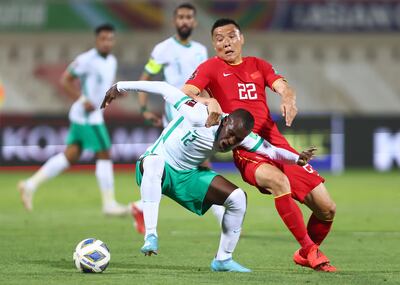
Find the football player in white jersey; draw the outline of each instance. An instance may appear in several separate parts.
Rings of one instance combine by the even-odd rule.
[[[47,180],[60,174],[79,159],[83,150],[89,150],[94,152],[96,156],[96,175],[101,192],[103,205],[102,210],[105,215],[124,215],[129,213],[129,207],[116,202],[114,194],[114,183],[113,166],[110,155],[111,142],[103,118],[103,113],[100,107],[105,93],[114,82],[117,69],[117,59],[111,54],[115,41],[115,28],[108,23],[97,27],[95,31],[95,47],[81,54],[71,63],[63,74],[60,81],[67,94],[75,101],[70,110],[69,114],[70,126],[66,141],[67,147],[65,151],[50,158],[34,175],[18,184],[23,204],[28,211],[33,209],[32,202],[34,194],[40,184]],[[79,80],[80,88],[76,88],[75,82]]]
[[[149,92],[162,95],[166,101],[173,105],[180,115],[176,118],[166,127],[157,141],[151,146],[147,150],[136,164],[136,179],[139,185],[143,202],[143,207],[145,226],[145,242],[141,250],[145,255],[158,254],[158,242],[157,227],[159,203],[163,194],[171,198],[190,211],[202,216],[213,204],[223,205],[225,209],[221,225],[222,229],[219,247],[216,255],[211,264],[211,270],[216,271],[249,272],[251,271],[233,260],[232,255],[240,236],[241,228],[246,210],[246,195],[244,191],[210,169],[201,167],[202,163],[217,151],[226,152],[237,146],[268,156],[283,163],[305,165],[312,157],[316,149],[312,148],[298,155],[283,149],[275,147],[251,131],[254,125],[254,119],[250,113],[243,109],[239,109],[224,117],[218,126],[205,127],[208,116],[207,107],[186,96],[182,91],[164,82],[128,81],[116,83],[106,94],[102,107],[106,107],[113,100],[131,90]]]
[[[151,80],[152,77],[162,72],[165,81],[170,84],[178,88],[183,87],[186,81],[197,67],[197,66],[208,58],[207,49],[204,45],[190,39],[193,29],[197,26],[196,15],[196,7],[189,3],[182,3],[174,9],[173,22],[176,29],[176,34],[159,43],[155,46],[139,80]],[[147,109],[147,93],[140,92],[138,97],[141,112],[145,120],[150,121],[155,126],[167,126],[169,122],[179,115],[175,108],[167,102],[165,103],[164,112],[162,120],[155,114]],[[132,204],[132,213],[135,219],[135,224],[136,230],[140,233],[144,233],[142,204],[140,200]],[[221,223],[224,210],[224,207],[213,206],[212,210],[218,221]],[[210,166],[207,160],[204,165]]]

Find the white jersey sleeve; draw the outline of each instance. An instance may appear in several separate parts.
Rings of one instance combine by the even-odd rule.
[[[207,107],[202,104],[197,102],[183,93],[181,90],[165,82],[161,81],[121,81],[117,83],[117,88],[120,92],[121,90],[128,91],[143,91],[149,93],[157,94],[162,95],[166,102],[170,103],[184,118],[190,122],[192,126],[204,126],[208,116]]]
[[[300,156],[283,148],[276,147],[255,133],[251,132],[241,143],[240,146],[246,149],[251,152],[255,152],[262,155],[267,156],[276,161],[280,163],[289,164],[296,164]]]
[[[90,58],[87,53],[85,53],[76,57],[74,61],[68,66],[68,70],[70,74],[71,74],[75,77],[81,77],[88,73],[89,70]]]

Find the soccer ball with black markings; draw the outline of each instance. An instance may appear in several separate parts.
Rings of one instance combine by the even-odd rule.
[[[104,271],[107,267],[109,263],[110,259],[110,251],[104,242],[101,241],[94,238],[88,238],[81,241],[76,247],[73,257],[74,263],[76,267],[80,272],[89,273],[100,273]]]

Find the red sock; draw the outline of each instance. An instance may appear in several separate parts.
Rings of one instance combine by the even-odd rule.
[[[320,245],[330,231],[333,221],[324,221],[320,220],[313,214],[312,214],[308,222],[307,229],[308,234],[314,243]]]
[[[302,214],[301,210],[292,198],[290,192],[286,195],[280,196],[275,198],[275,206],[279,214],[286,225],[296,239],[302,247],[301,253],[303,252],[302,256],[308,254],[308,249],[314,244],[307,233]]]

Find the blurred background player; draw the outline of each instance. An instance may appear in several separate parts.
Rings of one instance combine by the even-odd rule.
[[[186,94],[197,99],[200,92],[206,88],[220,104],[223,111],[228,113],[239,107],[250,111],[256,120],[253,131],[273,144],[296,153],[279,131],[276,124],[271,117],[266,98],[265,88],[268,87],[281,96],[281,114],[285,117],[286,126],[290,126],[297,113],[296,100],[296,94],[283,77],[277,74],[270,63],[256,57],[242,57],[242,47],[245,41],[239,26],[233,19],[218,19],[211,28],[212,42],[217,56],[210,59],[200,65],[187,82],[183,89]],[[240,170],[243,180],[259,189],[262,194],[273,194],[276,210],[301,247],[293,256],[294,262],[300,265],[323,271],[336,271],[335,267],[330,264],[328,259],[324,262],[313,262],[321,257],[318,247],[329,233],[335,213],[336,207],[324,185],[324,179],[309,165],[302,167],[295,165],[283,165],[270,158],[257,155],[239,147],[234,150],[234,159],[236,167]],[[302,212],[292,197],[308,206],[313,212],[306,227],[303,220]],[[200,101],[207,101],[201,97]]]
[[[151,53],[151,57],[145,66],[144,71],[139,80],[150,80],[156,75],[162,72],[165,81],[175,87],[182,88],[186,81],[196,68],[197,66],[208,58],[206,47],[200,43],[190,39],[193,29],[197,26],[196,15],[196,9],[191,3],[183,3],[175,8],[173,16],[173,22],[176,30],[176,34],[161,42],[156,45]],[[167,102],[164,104],[164,113],[162,119],[154,113],[149,111],[147,105],[147,94],[143,92],[139,92],[139,98],[140,110],[145,120],[149,121],[155,126],[159,126],[163,125],[164,127],[179,114],[173,106]],[[132,211],[135,221],[136,230],[140,233],[144,233],[142,204],[140,200],[133,204]],[[213,206],[212,210],[217,219],[221,223],[224,207]],[[210,166],[208,162],[207,166]]]
[[[95,29],[95,47],[79,55],[69,66],[62,76],[60,82],[67,94],[75,101],[70,110],[69,114],[70,126],[66,141],[67,147],[65,151],[50,158],[34,175],[18,184],[22,201],[26,209],[30,211],[33,209],[33,196],[39,185],[45,181],[60,174],[79,160],[83,150],[89,150],[94,152],[96,156],[96,175],[101,192],[103,205],[102,210],[105,215],[126,215],[129,211],[128,207],[116,202],[114,192],[114,183],[113,164],[110,158],[111,142],[103,118],[103,113],[100,107],[105,93],[115,80],[117,68],[117,60],[111,53],[115,43],[115,30],[112,24],[102,24]],[[79,90],[75,85],[79,81]]]

